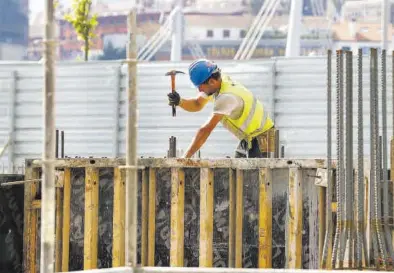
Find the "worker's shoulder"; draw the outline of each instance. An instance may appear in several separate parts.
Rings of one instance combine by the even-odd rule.
[[[224,82],[226,86],[231,87],[240,87],[245,88],[244,85],[229,75],[228,74],[224,74],[222,73],[221,77],[223,82]]]

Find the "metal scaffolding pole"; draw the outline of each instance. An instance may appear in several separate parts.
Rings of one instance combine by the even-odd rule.
[[[128,15],[128,49],[127,53],[128,73],[128,88],[127,92],[128,96],[127,113],[127,123],[126,128],[127,132],[126,145],[126,225],[126,232],[125,236],[126,240],[126,249],[125,254],[126,266],[133,267],[137,267],[137,205],[137,177],[138,165],[137,158],[137,106],[138,102],[136,77],[137,73],[137,67],[136,22],[136,10],[134,7]]]
[[[40,269],[40,273],[50,273],[54,272],[55,240],[55,173],[54,169],[55,157],[55,76],[54,71],[55,53],[56,55],[54,40],[54,5],[53,0],[46,0],[45,17],[46,22],[45,27],[44,50],[44,79],[43,102],[44,133],[43,150],[42,158],[43,162],[41,214],[41,240]]]

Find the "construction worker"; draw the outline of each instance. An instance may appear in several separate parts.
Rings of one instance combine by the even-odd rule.
[[[179,106],[186,111],[195,112],[202,110],[206,104],[210,101],[214,103],[213,113],[209,118],[206,123],[201,126],[193,140],[183,156],[185,158],[190,158],[202,147],[213,130],[219,122],[239,139],[240,142],[235,152],[235,158],[263,158],[268,157],[268,153],[274,151],[273,139],[274,123],[264,110],[262,103],[249,90],[239,83],[232,80],[229,76],[222,73],[220,68],[213,62],[205,59],[200,59],[193,62],[189,67],[189,76],[191,81],[199,91],[198,95],[194,98],[186,99],[180,97],[179,93],[175,91],[168,94],[169,104]]]

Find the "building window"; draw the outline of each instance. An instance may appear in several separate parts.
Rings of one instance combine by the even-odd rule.
[[[228,30],[223,30],[223,37],[226,38],[230,37],[230,31]]]
[[[241,30],[240,33],[240,38],[245,38],[246,34],[246,30]]]
[[[207,37],[213,37],[213,31],[211,30],[207,30]]]

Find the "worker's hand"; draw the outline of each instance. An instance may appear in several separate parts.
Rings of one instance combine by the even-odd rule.
[[[178,93],[175,91],[168,94],[169,101],[169,105],[175,105],[175,106],[179,105],[181,97],[180,99],[180,97],[179,93]]]

